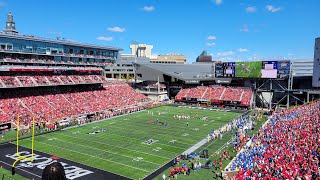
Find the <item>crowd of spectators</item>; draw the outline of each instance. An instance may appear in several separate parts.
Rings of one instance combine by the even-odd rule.
[[[274,112],[269,120],[267,125],[260,129],[258,133],[252,137],[251,144],[245,147],[243,152],[238,155],[226,171],[239,171],[237,175],[231,179],[307,179],[320,179],[320,130],[319,126],[320,120],[320,101],[307,104],[301,106],[288,109],[282,109]]]
[[[120,109],[129,109],[134,106],[144,104],[151,103],[150,99],[143,95],[138,93],[129,85],[123,82],[111,82],[103,84],[103,87],[99,86],[82,86],[78,87],[68,86],[50,88],[50,87],[31,89],[27,89],[4,91],[1,93],[2,97],[0,100],[0,119],[1,123],[6,122],[15,121],[19,114],[21,120],[27,122],[31,122],[31,117],[35,117],[39,121],[51,122],[69,117],[87,114],[92,114],[99,111],[103,111],[112,112]]]
[[[190,98],[199,99],[207,99],[212,101],[216,100],[231,101],[240,102],[243,104],[250,104],[250,103],[252,96],[252,90],[244,87],[234,87],[214,86],[199,86],[195,87],[182,89],[180,91],[176,96],[175,100],[181,100]]]
[[[32,59],[25,58],[21,59],[17,58],[7,57],[3,59],[2,60],[2,61],[7,62],[19,62],[36,63],[40,63],[57,64],[74,64],[91,65],[99,65],[108,66],[112,66],[115,64],[111,62],[111,61],[116,59],[110,57],[96,56],[97,59],[104,59],[105,61],[98,62],[98,61],[93,62],[89,61],[85,62],[81,61],[77,62],[73,61],[56,61],[49,59],[38,59],[30,58]],[[69,56],[72,57],[76,57],[74,56]]]
[[[22,75],[18,76],[0,76],[0,81],[3,83],[0,83],[0,87],[17,87],[26,86],[24,87],[36,86],[40,85],[44,86],[49,85],[69,85],[87,83],[101,83],[103,82],[103,78],[98,75],[47,75],[35,76],[37,75],[31,76],[25,75]]]

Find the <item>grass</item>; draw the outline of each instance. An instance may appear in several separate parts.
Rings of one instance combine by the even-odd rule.
[[[12,172],[5,169],[1,168],[0,169],[0,179],[3,180],[28,180],[28,178],[26,178],[17,174],[14,175],[14,176],[10,173]]]
[[[219,138],[212,142],[210,142],[204,145],[198,149],[198,152],[202,151],[203,149],[207,149],[209,154],[209,159],[213,161],[218,160],[223,152],[225,150],[230,153],[231,158],[236,156],[238,152],[233,152],[233,147],[232,145],[226,146],[226,148],[222,150],[215,156],[214,153],[227,142],[231,139],[231,132],[227,132],[223,137],[222,139]],[[213,175],[212,170],[214,169],[202,169],[198,171],[192,171],[190,175],[191,176],[178,175],[178,179],[186,180],[201,179],[212,179]],[[248,133],[249,136],[251,136],[257,132],[260,128],[266,121],[265,117],[260,121],[258,121],[256,126],[253,130]],[[173,167],[171,167],[154,179],[157,180],[162,180],[162,174],[165,174],[167,177],[170,173],[170,169],[171,171]],[[231,160],[229,159],[225,159],[222,161],[223,165],[223,169],[229,164]],[[182,160],[184,161],[181,161],[180,165],[184,163],[186,164],[189,162],[186,160]],[[207,161],[205,160],[201,160],[201,163],[203,164]],[[216,172],[219,171],[218,169]]]
[[[135,179],[143,178],[162,166],[207,136],[212,129],[217,129],[241,114],[230,112],[214,111],[185,108],[166,106],[162,106],[146,111],[119,117],[112,119],[79,127],[42,135],[35,138],[35,149],[39,151],[84,164],[93,167]],[[183,115],[193,117],[195,119],[183,120],[174,119],[173,115]],[[31,148],[31,139],[25,139],[20,141],[20,145]],[[155,143],[148,145],[143,142],[153,138]],[[168,126],[162,126],[156,121],[168,123]],[[208,116],[208,121],[199,120],[204,116]],[[100,130],[106,130],[96,134],[88,134]],[[189,127],[186,126],[188,121]],[[175,140],[174,144],[171,140]]]

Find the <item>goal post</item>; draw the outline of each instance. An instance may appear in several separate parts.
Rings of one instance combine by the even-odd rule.
[[[34,145],[35,127],[35,119],[33,116],[32,121],[32,126],[31,139],[32,137],[31,146],[31,157],[21,156],[19,152],[19,145],[20,127],[20,117],[18,114],[17,118],[16,129],[16,153],[17,157],[16,161],[12,164],[12,175],[16,174],[15,173],[15,167],[16,163],[17,163],[22,160],[26,160],[31,162],[32,164],[34,160]]]

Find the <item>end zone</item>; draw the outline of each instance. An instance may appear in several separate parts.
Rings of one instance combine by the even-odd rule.
[[[32,179],[38,179],[40,180],[42,176],[42,172],[45,167],[51,163],[59,161],[64,167],[67,179],[74,180],[83,180],[90,179],[101,180],[108,179],[125,180],[129,179],[129,178],[95,168],[91,167],[78,163],[64,159],[51,158],[55,155],[51,155],[37,151],[34,151],[34,164],[27,160],[23,160],[16,164],[16,173],[27,178]],[[5,144],[1,144],[0,147],[1,151],[0,156],[0,164],[3,165],[3,168],[11,171],[11,165],[19,158],[16,152],[16,144],[7,143]],[[19,146],[19,154],[27,157],[31,156],[31,149]]]

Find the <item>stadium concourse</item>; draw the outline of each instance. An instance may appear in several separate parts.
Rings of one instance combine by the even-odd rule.
[[[283,109],[275,111],[265,126],[261,128],[257,134],[253,136],[249,144],[237,156],[226,169],[227,178],[234,179],[303,179],[319,179],[320,175],[320,130],[319,126],[320,120],[320,102],[319,100],[310,104],[306,104],[301,106],[288,109]],[[235,176],[234,172],[238,172]]]

